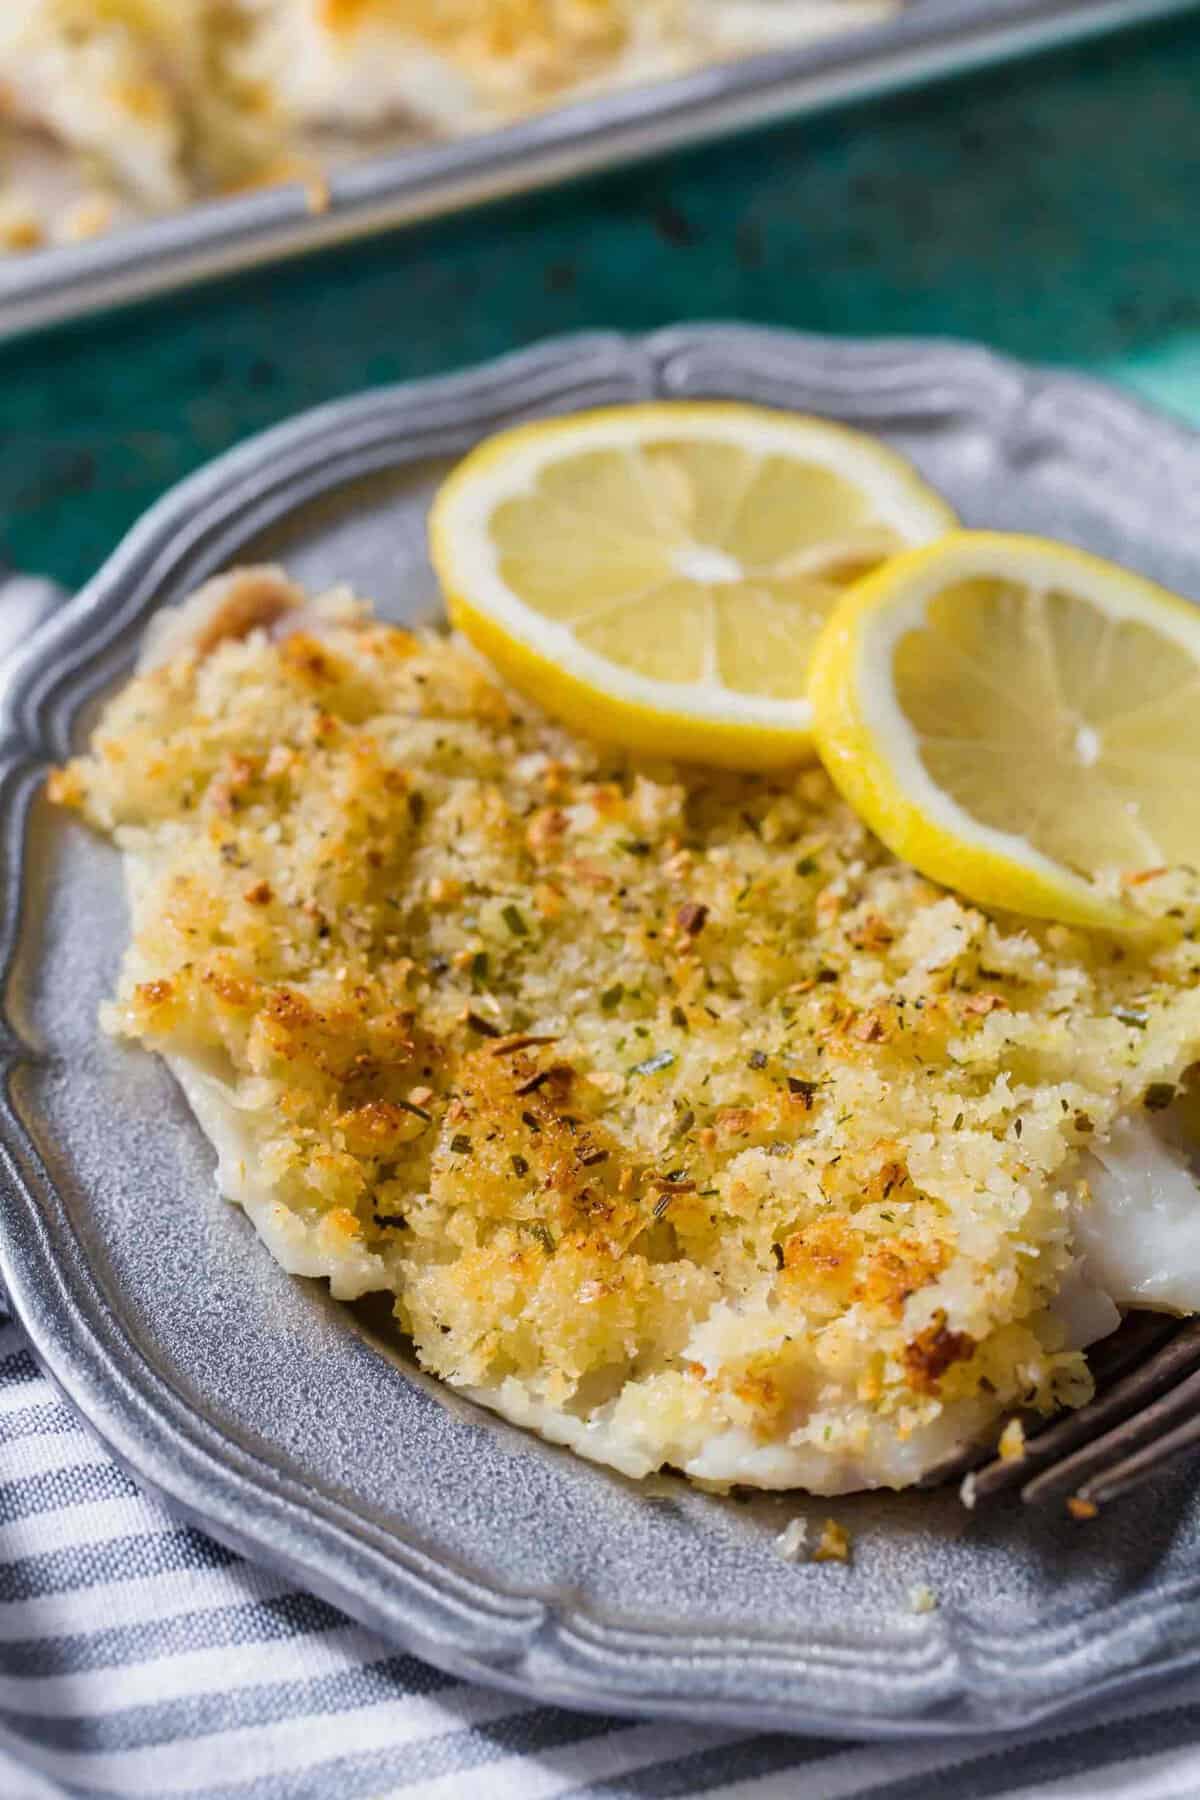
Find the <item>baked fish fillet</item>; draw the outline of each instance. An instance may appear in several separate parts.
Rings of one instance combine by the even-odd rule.
[[[86,754],[54,774],[50,792],[112,838],[125,856],[133,929],[107,1027],[166,1056],[217,1152],[217,1180],[287,1270],[326,1278],[337,1297],[387,1291],[426,1368],[511,1419],[636,1477],[669,1464],[698,1480],[833,1492],[910,1483],[1011,1409],[1079,1404],[1091,1391],[1083,1349],[1134,1303],[1184,1312],[1200,1306],[1200,1202],[1188,1163],[1187,1072],[1200,1054],[1200,882],[1179,870],[1136,890],[1162,927],[1142,944],[982,912],[895,861],[840,801],[817,768],[761,778],[639,762],[574,737],[516,697],[461,642],[388,628],[345,591],[309,600],[276,568],[224,576],[156,625],[141,674],[109,703]]]

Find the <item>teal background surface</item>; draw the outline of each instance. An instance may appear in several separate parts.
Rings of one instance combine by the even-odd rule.
[[[150,502],[188,471],[246,436],[300,409],[374,384],[450,370],[556,333],[592,327],[640,330],[680,320],[733,319],[841,334],[949,335],[1110,378],[1200,424],[1200,13],[1163,26],[742,138],[265,271],[0,349],[0,558],[77,586]]]

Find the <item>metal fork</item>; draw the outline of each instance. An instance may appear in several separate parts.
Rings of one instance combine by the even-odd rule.
[[[1063,1504],[1074,1517],[1085,1519],[1176,1460],[1200,1448],[1200,1318],[1184,1322],[1147,1312],[1131,1312],[1116,1333],[1096,1346],[1089,1359],[1098,1392],[1086,1406],[1040,1425],[1025,1421],[1026,1437],[1022,1455],[985,1460],[987,1452],[958,1460],[937,1472],[939,1481],[963,1473],[962,1498],[969,1507],[1016,1487],[1027,1505]]]

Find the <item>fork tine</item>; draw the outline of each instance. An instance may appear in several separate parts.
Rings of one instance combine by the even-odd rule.
[[[1077,1493],[1077,1498],[1098,1507],[1126,1493],[1157,1472],[1194,1451],[1200,1443],[1200,1413],[1133,1454],[1122,1459],[1085,1484]]]
[[[1131,1371],[1118,1377],[1098,1398],[1046,1427],[1028,1440],[1023,1457],[1008,1461],[996,1458],[973,1476],[973,1500],[988,1498],[1010,1487],[1022,1485],[1025,1500],[1042,1499],[1038,1482],[1029,1479],[1041,1469],[1049,1472],[1039,1480],[1047,1482],[1058,1472],[1059,1459],[1094,1440],[1105,1441],[1112,1429],[1141,1409],[1149,1406],[1200,1367],[1200,1318],[1175,1331],[1161,1347]]]
[[[1073,1454],[1045,1469],[1024,1487],[1021,1495],[1030,1505],[1076,1494],[1089,1498],[1083,1491],[1090,1482],[1103,1478],[1107,1472],[1146,1447],[1153,1449],[1158,1442],[1195,1418],[1200,1410],[1200,1370],[1191,1373],[1160,1397],[1091,1440]]]
[[[1179,1334],[1185,1321],[1172,1315],[1141,1310],[1127,1312],[1117,1330],[1090,1346],[1087,1351],[1087,1361],[1095,1382],[1098,1395],[1103,1392],[1125,1373],[1148,1359],[1151,1353]]]

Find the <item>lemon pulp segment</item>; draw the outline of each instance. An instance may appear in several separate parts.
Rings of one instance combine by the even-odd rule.
[[[894,552],[946,530],[953,517],[898,456],[863,436],[822,421],[745,406],[666,404],[612,409],[518,429],[482,446],[452,475],[435,502],[431,531],[434,558],[454,621],[521,687],[575,724],[639,748],[749,766],[792,760],[808,750],[810,715],[805,694],[807,666],[817,635],[848,584]]]

